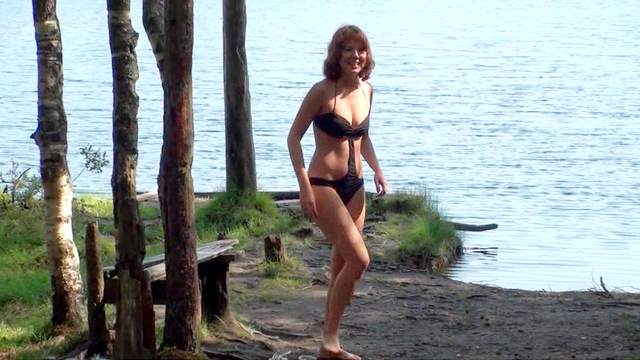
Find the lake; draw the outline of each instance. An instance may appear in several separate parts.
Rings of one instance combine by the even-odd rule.
[[[498,222],[498,230],[463,234],[467,252],[447,274],[454,279],[511,288],[560,291],[592,289],[602,276],[608,288],[640,292],[640,26],[638,1],[453,1],[443,2],[393,1],[247,1],[247,47],[258,180],[260,190],[297,190],[297,184],[286,149],[286,133],[309,86],[320,80],[327,43],[338,25],[354,22],[368,33],[377,65],[370,80],[375,89],[370,132],[379,159],[393,191],[428,191],[439,200],[441,210],[454,221],[478,224]],[[84,167],[80,147],[90,145],[111,153],[111,67],[105,1],[58,1],[64,52],[64,101],[69,123],[69,159],[72,176]],[[0,56],[4,79],[0,84],[0,106],[4,113],[0,135],[0,171],[7,171],[13,161],[37,171],[39,152],[29,136],[36,128],[36,58],[31,2],[0,0]],[[193,173],[195,191],[222,191],[225,183],[222,39],[222,6],[220,1],[196,1],[193,82],[195,145]],[[137,50],[140,73],[137,89],[140,98],[138,190],[155,191],[162,137],[162,92],[156,65],[141,23],[141,1],[133,1],[132,18],[140,37]],[[110,166],[101,174],[83,173],[75,182],[76,192],[110,193]],[[310,133],[302,140],[307,162],[314,149]],[[373,191],[372,175],[366,168],[366,190]]]

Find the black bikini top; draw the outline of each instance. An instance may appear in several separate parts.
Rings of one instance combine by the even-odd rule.
[[[335,97],[334,104],[334,108],[331,112],[327,112],[316,115],[312,119],[315,126],[319,128],[328,135],[333,137],[340,138],[344,137],[351,138],[357,138],[361,137],[367,133],[369,128],[369,117],[371,109],[371,104],[372,96],[371,94],[369,106],[370,105],[369,113],[364,121],[358,126],[354,128],[352,126],[345,118],[335,113],[335,104],[337,101],[337,96]],[[334,93],[337,91],[334,87]]]

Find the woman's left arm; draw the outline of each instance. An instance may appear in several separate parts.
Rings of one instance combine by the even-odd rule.
[[[363,136],[361,146],[361,151],[364,158],[374,172],[374,181],[378,195],[381,196],[385,195],[388,189],[388,184],[386,180],[378,162],[372,142],[368,134],[368,133]]]
[[[378,195],[381,196],[385,195],[388,189],[388,184],[386,180],[378,162],[372,142],[367,131],[362,138],[361,149],[362,155],[369,165],[374,172],[374,181]],[[371,112],[373,93],[373,88],[371,84],[367,83],[370,91],[369,96],[369,118]]]

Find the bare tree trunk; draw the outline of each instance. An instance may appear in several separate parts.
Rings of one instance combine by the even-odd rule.
[[[165,55],[164,15],[165,7],[164,0],[143,0],[143,25],[152,48],[160,74],[163,87],[164,87],[164,82],[163,67]]]
[[[89,344],[85,358],[90,358],[96,356],[103,357],[107,354],[108,334],[106,323],[106,318],[103,299],[104,297],[104,284],[102,263],[99,248],[99,235],[97,221],[87,224],[85,236],[85,244],[87,291],[88,314],[89,334]]]
[[[159,197],[165,237],[165,256],[167,280],[167,298],[163,347],[175,347],[180,350],[195,352],[199,350],[198,337],[198,330],[201,317],[201,297],[197,269],[196,240],[194,225],[194,197],[191,173],[193,149],[192,82],[191,78],[193,39],[193,0],[165,0],[165,57],[162,71],[165,82],[164,132],[159,181]]]
[[[37,48],[38,78],[38,126],[35,132],[31,135],[40,149],[40,168],[45,204],[45,234],[53,295],[52,299],[53,311],[52,321],[55,326],[76,327],[81,325],[84,320],[84,309],[78,251],[73,241],[72,222],[72,202],[73,194],[66,157],[67,151],[67,121],[62,98],[63,88],[62,46],[59,24],[56,14],[56,0],[33,0],[33,15]]]
[[[256,177],[255,153],[252,135],[252,128],[249,83],[245,48],[246,14],[245,0],[223,0],[224,72],[225,118],[226,162],[226,183],[227,191],[257,192]]]
[[[152,295],[143,293],[148,289],[142,266],[145,253],[144,228],[139,216],[136,195],[136,180],[138,127],[137,116],[139,102],[135,87],[138,76],[137,58],[135,51],[139,34],[132,27],[129,14],[130,8],[130,0],[107,0],[108,22],[112,60],[113,92],[114,99],[113,116],[113,132],[114,154],[112,186],[114,205],[114,222],[116,226],[117,269],[120,287],[119,297],[117,302],[116,345],[115,353],[118,358],[138,358],[150,356],[155,350],[155,337],[153,309],[143,309],[143,297]]]

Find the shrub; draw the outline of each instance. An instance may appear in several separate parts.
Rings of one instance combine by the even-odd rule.
[[[197,228],[199,237],[203,238],[207,232],[237,235],[241,237],[255,237],[275,232],[283,232],[291,226],[291,220],[278,210],[273,200],[267,193],[255,193],[227,192],[215,197],[204,207],[197,212]]]
[[[398,254],[401,259],[408,259],[421,267],[428,267],[440,269],[445,265],[454,260],[461,251],[461,241],[452,225],[443,218],[439,209],[437,201],[428,191],[420,193],[397,193],[372,202],[372,211],[379,215],[392,214],[390,221],[391,232],[400,239],[398,249]]]

